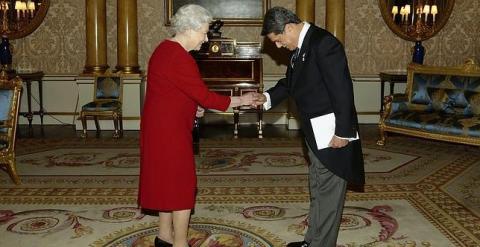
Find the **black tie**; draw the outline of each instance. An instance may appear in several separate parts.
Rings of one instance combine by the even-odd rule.
[[[296,48],[294,51],[294,52],[291,58],[291,68],[293,68],[296,60],[298,58],[299,52],[299,48]]]

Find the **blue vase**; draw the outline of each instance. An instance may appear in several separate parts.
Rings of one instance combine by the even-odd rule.
[[[2,41],[0,44],[0,62],[2,66],[2,68],[6,68],[7,70],[11,67],[12,61],[12,55],[10,50],[10,46],[8,38],[5,36],[2,37]]]
[[[424,57],[425,53],[425,48],[422,46],[421,41],[417,41],[416,43],[415,41],[415,46],[413,47],[413,51],[412,62],[419,64],[423,64]]]

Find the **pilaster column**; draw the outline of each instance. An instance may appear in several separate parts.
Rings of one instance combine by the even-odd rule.
[[[304,21],[310,22],[314,22],[315,20],[315,1],[313,0],[296,0],[296,13],[299,18]]]
[[[345,0],[326,0],[326,29],[331,33],[340,41],[344,44],[345,38]]]
[[[103,73],[108,69],[107,60],[107,45],[106,22],[106,0],[85,0],[86,12],[86,60],[83,74]]]
[[[118,43],[117,52],[117,64],[116,69],[127,74],[138,74],[140,73],[138,61],[138,41],[137,18],[137,0],[117,0],[117,45]]]

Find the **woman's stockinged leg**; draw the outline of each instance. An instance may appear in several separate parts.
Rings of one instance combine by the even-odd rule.
[[[173,243],[173,221],[172,212],[159,212],[159,232],[158,236],[160,239],[170,243]]]
[[[173,243],[173,247],[186,247],[188,246],[188,242],[187,238],[190,216],[191,211],[192,210],[188,209],[187,210],[173,211],[172,213],[174,234],[173,235],[174,239]]]

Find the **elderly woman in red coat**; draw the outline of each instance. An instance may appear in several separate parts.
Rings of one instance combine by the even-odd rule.
[[[155,240],[155,246],[167,246],[184,247],[188,246],[187,235],[191,210],[194,208],[196,187],[197,183],[196,177],[191,133],[194,120],[198,107],[210,108],[225,111],[229,107],[234,107],[242,105],[253,105],[257,96],[253,94],[248,94],[238,97],[222,96],[208,90],[201,77],[197,66],[189,51],[199,49],[202,43],[208,41],[207,34],[212,18],[210,12],[198,5],[186,5],[178,9],[172,20],[172,25],[174,36],[161,42],[153,53],[148,64],[147,89],[141,121],[141,138],[140,142],[141,156],[139,203],[142,208],[159,211],[159,232]]]

